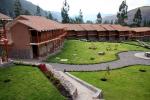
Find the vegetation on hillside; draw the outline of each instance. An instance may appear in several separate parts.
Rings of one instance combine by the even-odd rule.
[[[122,3],[119,8],[119,12],[117,14],[118,21],[117,22],[122,25],[126,25],[125,19],[126,21],[128,17],[127,13],[128,7],[126,3],[126,0],[125,0],[123,1],[122,2]]]

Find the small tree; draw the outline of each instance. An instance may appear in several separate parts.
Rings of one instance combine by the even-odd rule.
[[[125,23],[125,19],[129,18],[128,17],[127,12],[128,7],[126,3],[126,0],[124,0],[120,6],[119,8],[119,12],[117,13],[118,23],[122,25],[123,25],[127,24]]]
[[[31,13],[27,10],[25,10],[24,13],[24,15],[31,15]]]
[[[102,82],[103,81],[107,81],[108,79],[109,74],[110,76],[110,70],[111,72],[109,65],[106,67],[106,71],[102,79],[101,77]]]
[[[143,25],[143,27],[146,27],[147,26],[147,22],[148,21],[144,20]]]
[[[80,24],[84,23],[83,18],[82,12],[80,8],[79,15],[75,17],[75,23]]]
[[[49,10],[47,18],[53,20],[53,17],[50,11]]]
[[[16,17],[22,14],[23,11],[22,8],[20,1],[21,0],[15,0],[14,6],[14,10],[15,16]]]
[[[86,23],[89,24],[93,24],[93,21],[89,20],[87,20]]]
[[[102,19],[100,11],[97,15],[97,18],[96,23],[101,24],[102,23]]]
[[[76,20],[74,18],[70,18],[70,23],[74,24],[75,22],[76,24]]]
[[[111,23],[107,20],[106,20],[102,23],[105,24],[109,24]]]
[[[141,11],[139,7],[136,13],[135,13],[133,21],[135,25],[140,26],[141,26],[142,18]]]
[[[41,16],[41,11],[39,6],[35,6],[37,7],[36,10],[36,16]]]
[[[63,4],[63,6],[61,10],[62,22],[63,23],[69,23],[70,21],[68,13],[69,11],[69,3],[68,5],[67,0],[65,0]]]
[[[114,24],[114,21],[112,19],[110,24]]]
[[[79,23],[84,23],[83,18],[83,14],[80,8],[79,15]]]

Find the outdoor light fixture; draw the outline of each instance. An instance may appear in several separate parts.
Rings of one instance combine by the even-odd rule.
[[[8,40],[9,39],[2,37],[0,41],[4,43],[4,48],[6,52],[6,60],[8,63]]]

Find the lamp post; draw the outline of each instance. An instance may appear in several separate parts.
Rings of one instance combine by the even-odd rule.
[[[6,60],[8,63],[8,39],[3,37],[2,37],[0,41],[4,43],[4,48],[6,53],[5,57],[6,55]]]
[[[4,45],[3,45],[6,52],[6,58],[7,56],[6,60],[8,61],[8,41],[6,33],[6,23],[12,20],[11,18],[1,13],[0,14],[0,21],[2,25],[3,31],[2,35],[0,39],[0,41],[4,43]]]
[[[6,60],[8,63],[8,40],[6,34],[6,26],[7,20],[5,20],[1,19],[1,21],[3,29],[2,38],[1,37],[0,41],[4,43],[3,48],[5,49],[6,55]]]

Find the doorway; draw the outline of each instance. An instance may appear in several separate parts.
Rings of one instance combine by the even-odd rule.
[[[32,46],[33,58],[37,58],[39,56],[38,52],[38,48],[37,45],[34,45]]]

